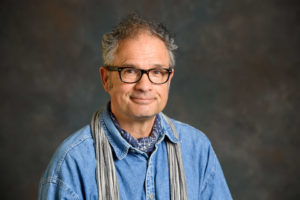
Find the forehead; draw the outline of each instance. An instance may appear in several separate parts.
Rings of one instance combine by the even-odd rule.
[[[169,58],[168,51],[165,44],[161,39],[146,32],[144,32],[139,34],[134,37],[130,37],[120,41],[118,48],[115,55],[114,64],[119,66],[126,65],[132,65],[138,67],[150,67],[159,65],[164,66],[169,66]]]

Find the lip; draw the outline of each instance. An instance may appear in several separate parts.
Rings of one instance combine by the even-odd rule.
[[[148,104],[153,102],[154,100],[154,98],[139,97],[131,96],[130,98],[134,103],[141,104]]]

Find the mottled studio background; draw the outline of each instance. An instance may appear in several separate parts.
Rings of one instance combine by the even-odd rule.
[[[190,0],[164,1],[160,0],[102,1],[69,0],[19,1],[2,0],[0,4],[1,50],[1,76],[0,161],[1,199],[36,199],[39,179],[56,148],[64,138],[89,122],[93,112],[109,100],[100,83],[97,67],[102,64],[101,53],[101,37],[129,11],[136,10],[146,16],[164,22],[175,35],[179,46],[177,53],[177,64],[168,106],[165,111],[169,115],[179,120],[187,122],[205,132],[211,140],[220,160],[234,199],[247,200],[279,200],[283,199],[292,200],[300,199],[299,124],[300,47],[299,4],[297,0]]]

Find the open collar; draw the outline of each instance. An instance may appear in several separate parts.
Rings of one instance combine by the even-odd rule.
[[[107,108],[103,109],[100,115],[100,122],[104,129],[108,140],[117,158],[117,159],[121,160],[126,157],[130,149],[135,149],[132,145],[127,142],[121,135],[118,130],[115,126],[109,114],[109,112]],[[162,114],[160,113],[158,114],[161,119],[162,135],[163,140],[165,139],[165,135],[171,142],[175,143],[179,143],[179,139],[174,135],[170,126],[164,118]]]

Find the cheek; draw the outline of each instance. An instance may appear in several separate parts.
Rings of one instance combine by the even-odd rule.
[[[111,93],[114,93],[119,90],[120,85],[123,84],[119,81],[119,77],[117,73],[113,73],[109,78],[108,85],[108,87]]]
[[[108,82],[108,89],[110,92],[113,88],[113,84],[111,78]]]
[[[119,84],[121,83],[112,82],[113,87],[112,87],[110,95],[113,96],[118,99],[124,100],[124,98],[126,98],[130,95],[130,91],[132,90],[130,86],[131,85],[121,84],[123,83]]]
[[[163,88],[162,87],[160,91],[160,95],[162,99],[163,100],[167,100],[169,91],[169,86],[170,85],[166,86]]]

